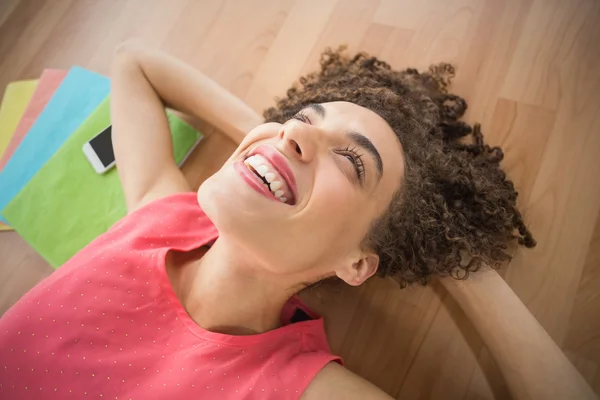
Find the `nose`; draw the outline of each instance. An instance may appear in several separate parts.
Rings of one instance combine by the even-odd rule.
[[[317,127],[297,121],[290,121],[289,123],[282,125],[279,135],[281,149],[287,156],[303,162],[309,162],[314,158],[317,151],[323,135]]]

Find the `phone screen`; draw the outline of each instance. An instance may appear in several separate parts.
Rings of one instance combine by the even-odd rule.
[[[104,167],[108,167],[112,163],[115,161],[111,137],[112,126],[109,126],[89,142],[91,146],[97,155],[99,159],[102,163]]]

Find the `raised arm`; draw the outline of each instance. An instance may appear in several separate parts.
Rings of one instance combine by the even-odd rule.
[[[174,160],[168,122],[164,108],[167,106],[202,119],[226,134],[237,143],[241,141],[245,134],[261,122],[261,117],[247,105],[200,72],[169,55],[136,42],[126,42],[118,47],[115,53],[111,74],[111,113],[113,144],[117,165],[129,212],[155,199],[190,189]]]
[[[502,372],[511,393],[516,400],[527,399],[596,399],[594,392],[556,344],[498,273],[490,268],[486,268],[463,281],[458,281],[451,278],[442,278],[441,282],[465,312],[480,334]]]

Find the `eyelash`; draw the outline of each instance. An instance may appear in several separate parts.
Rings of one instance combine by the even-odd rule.
[[[310,119],[306,114],[304,111],[301,111],[292,116],[292,119],[295,119],[305,123],[312,124]]]
[[[358,154],[356,147],[351,146],[347,146],[345,149],[336,151],[336,153],[344,156],[350,160],[353,163],[357,176],[361,182],[364,178],[365,168],[364,163],[362,159],[362,154]],[[305,111],[300,111],[293,116],[292,119],[296,119],[304,123],[312,124],[309,118],[304,112]]]
[[[356,171],[358,177],[360,181],[363,181],[365,169],[361,154],[358,153],[356,147],[348,146],[344,149],[336,152],[337,153],[344,156],[350,160],[353,164]]]

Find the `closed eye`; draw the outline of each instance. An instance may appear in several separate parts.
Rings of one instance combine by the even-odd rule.
[[[359,154],[356,148],[348,145],[345,149],[339,150],[334,151],[343,156],[351,162],[354,168],[357,177],[361,184],[365,183],[364,182],[365,172],[365,166],[361,154]]]
[[[310,119],[304,111],[302,110],[294,115],[292,118],[308,124],[312,124]]]

